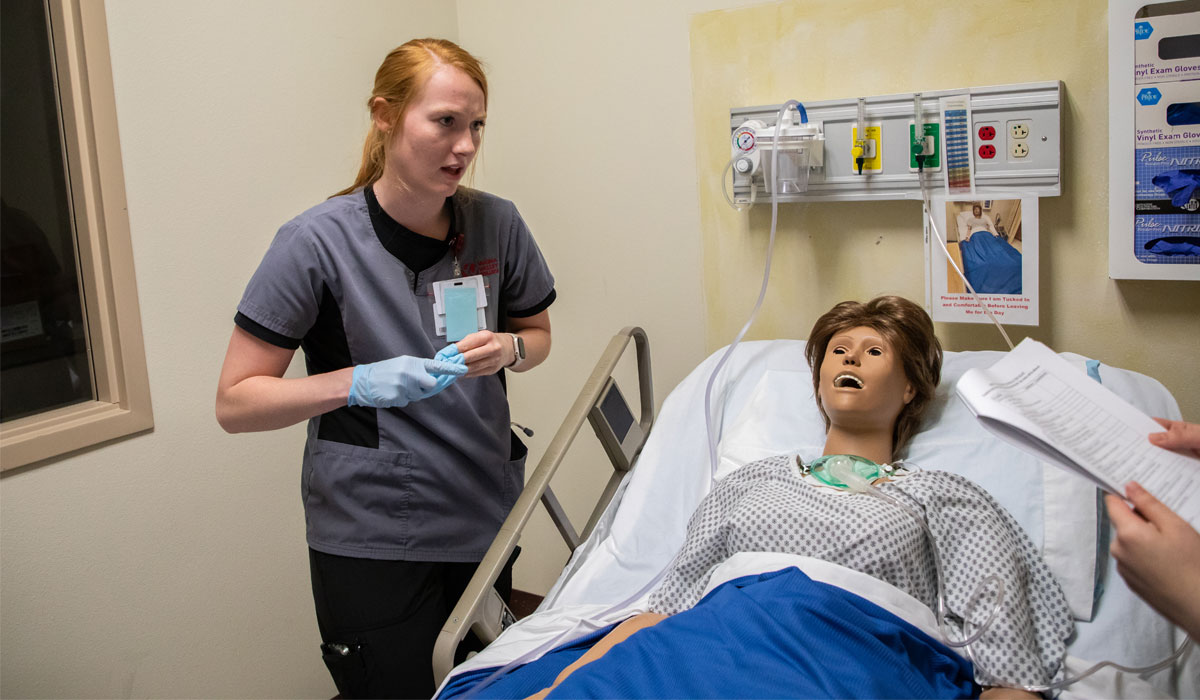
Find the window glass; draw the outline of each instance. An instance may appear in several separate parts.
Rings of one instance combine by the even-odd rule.
[[[3,0],[0,4],[0,168],[0,368],[0,422],[95,398],[77,259],[76,239],[61,134],[58,102],[46,8],[41,0]]]

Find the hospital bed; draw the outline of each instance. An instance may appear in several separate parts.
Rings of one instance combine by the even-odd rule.
[[[670,563],[684,539],[689,515],[712,486],[704,408],[705,386],[723,350],[705,360],[667,397],[656,420],[653,416],[648,340],[639,328],[626,328],[613,338],[546,452],[472,582],[440,634],[433,664],[444,693],[452,694],[538,656],[567,641],[595,632],[642,610],[660,572]],[[987,434],[953,393],[955,383],[968,368],[991,366],[1002,352],[946,352],[941,384],[923,428],[906,451],[910,464],[960,473],[980,484],[1010,511],[1038,547],[1063,588],[1076,621],[1076,633],[1068,647],[1067,673],[1074,675],[1097,661],[1111,659],[1130,666],[1147,665],[1170,655],[1186,636],[1129,591],[1108,554],[1109,528],[1095,487]],[[719,436],[717,480],[746,463],[771,455],[794,453],[809,461],[822,453],[825,426],[814,404],[810,374],[803,357],[804,340],[748,341],[738,346],[713,384],[712,413]],[[515,623],[491,587],[538,501],[544,502],[574,554],[535,613]],[[615,470],[582,533],[577,536],[546,486],[585,420],[590,420]],[[1061,697],[1200,697],[1200,654],[1192,653],[1146,679],[1108,668],[1067,689]],[[876,602],[888,598],[890,585],[819,562],[790,561],[786,555],[742,556],[726,577],[796,565],[814,578],[840,585]],[[1160,383],[1142,374],[1091,363],[1105,386],[1150,415],[1180,419],[1177,403]],[[637,347],[641,414],[635,423],[610,374],[632,338]],[[454,649],[470,628],[491,645],[451,671]],[[1084,373],[1087,358],[1063,352]]]

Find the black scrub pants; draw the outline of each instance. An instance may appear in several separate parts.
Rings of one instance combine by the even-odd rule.
[[[419,562],[362,559],[328,554],[310,549],[310,571],[323,657],[342,698],[430,698],[436,689],[432,668],[432,654],[436,638],[479,564],[473,563]],[[510,599],[512,587],[511,571],[519,549],[509,560],[494,587],[506,602]],[[456,663],[483,646],[473,634],[469,634],[458,650]]]

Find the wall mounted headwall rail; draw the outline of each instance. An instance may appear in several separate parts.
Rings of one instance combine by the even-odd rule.
[[[941,127],[940,98],[962,97],[969,102],[968,144],[977,190],[1018,192],[1040,196],[1061,195],[1061,109],[1063,85],[1061,81],[1039,82],[921,92],[923,122]],[[802,95],[792,95],[803,102],[809,124],[822,124],[824,143],[822,167],[811,169],[806,193],[779,195],[780,202],[809,201],[866,201],[922,198],[919,179],[910,159],[911,140],[909,130],[914,118],[914,92],[863,97],[866,124],[880,128],[882,172],[857,174],[851,152],[860,98],[805,102]],[[774,130],[781,104],[731,108],[729,117],[730,137],[748,120],[757,120],[766,126],[764,133]],[[734,201],[740,204],[750,203],[752,178],[735,171],[733,183]],[[1024,123],[1030,132],[1019,138],[1027,148],[1017,155],[1009,126]],[[941,167],[937,172],[925,171],[926,182],[934,193],[944,192]],[[767,201],[761,171],[755,174],[758,203]],[[984,140],[979,131],[984,125],[993,127],[995,134]],[[985,156],[980,150],[990,144],[995,150]],[[945,133],[940,132],[939,145],[945,147]]]

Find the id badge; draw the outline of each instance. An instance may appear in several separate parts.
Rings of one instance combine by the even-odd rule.
[[[473,333],[486,327],[486,318],[485,311],[487,304],[484,280],[482,275],[476,275],[432,282],[434,301],[435,333],[439,336],[445,336],[448,342],[456,342]]]

